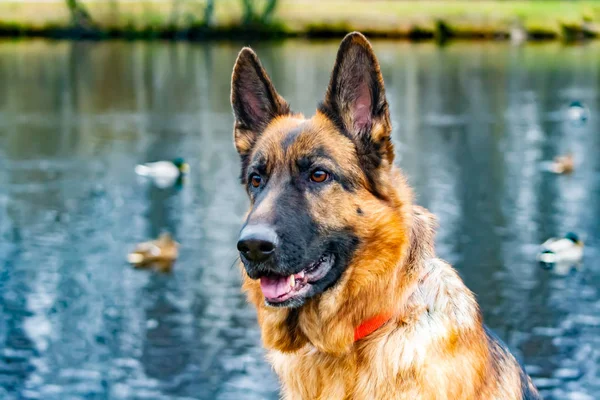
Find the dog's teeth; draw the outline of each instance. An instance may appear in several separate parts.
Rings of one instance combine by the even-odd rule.
[[[299,279],[303,279],[305,276],[305,272],[304,270],[302,271],[301,272],[297,274]]]
[[[288,282],[290,286],[290,287],[294,287],[295,285],[295,278],[293,274],[289,276],[289,282]]]

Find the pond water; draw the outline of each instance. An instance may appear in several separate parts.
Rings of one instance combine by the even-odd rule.
[[[228,99],[231,68],[241,44],[0,41],[0,399],[277,399],[278,381],[264,360],[254,313],[240,293],[235,241],[248,200],[238,182],[238,159],[232,144],[232,117]],[[552,44],[519,47],[490,43],[459,43],[444,47],[386,41],[374,43],[382,65],[393,118],[397,160],[417,192],[418,202],[436,213],[441,223],[436,243],[439,255],[453,263],[478,298],[486,321],[522,360],[547,399],[600,399],[600,141],[598,111],[600,88],[600,44],[568,47]],[[297,111],[312,114],[326,87],[338,42],[289,41],[254,45],[279,90]],[[538,245],[548,237],[575,230],[587,240],[582,271],[561,277],[542,269],[534,262]],[[181,244],[180,257],[171,275],[135,270],[126,264],[125,256],[135,243],[157,235],[161,230],[170,230]],[[160,190],[141,183],[134,174],[135,163],[183,156],[191,165],[191,179],[183,189]],[[554,176],[542,170],[543,162],[571,150],[576,156],[576,172],[570,176]],[[564,109],[573,100],[583,101],[592,113],[587,124],[577,127],[564,120]]]

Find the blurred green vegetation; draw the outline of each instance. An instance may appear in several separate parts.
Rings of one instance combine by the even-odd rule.
[[[573,40],[597,37],[600,33],[600,1],[521,0],[490,1],[466,0],[248,0],[167,0],[163,1],[141,0],[57,0],[53,2],[7,0],[0,3],[0,36],[96,37],[208,39],[212,38],[304,36],[320,37],[339,36],[353,30],[360,30],[374,37],[400,37],[417,39],[434,38],[441,40],[452,38],[504,39],[524,36],[533,39],[556,39]]]

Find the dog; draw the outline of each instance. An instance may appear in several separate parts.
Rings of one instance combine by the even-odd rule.
[[[241,160],[241,181],[251,201],[237,245],[240,255],[244,290],[255,309],[268,359],[281,380],[283,399],[432,399],[478,399],[487,400],[540,399],[537,389],[505,345],[484,326],[477,301],[452,267],[434,255],[435,218],[427,210],[414,204],[412,191],[394,161],[390,116],[380,67],[369,41],[356,31],[346,36],[340,45],[325,97],[312,119],[294,112],[276,90],[254,51],[244,47],[239,54],[232,75],[231,103],[234,115],[234,143]]]

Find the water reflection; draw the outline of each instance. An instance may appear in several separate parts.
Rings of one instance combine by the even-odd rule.
[[[247,201],[238,183],[238,160],[231,141],[232,119],[228,101],[230,72],[240,44],[139,43],[117,42],[104,43],[27,41],[0,43],[0,148],[0,397],[12,399],[112,398],[277,399],[277,381],[264,361],[254,314],[240,293],[234,244]],[[381,61],[392,111],[398,160],[415,188],[418,201],[439,215],[438,252],[455,264],[482,304],[486,320],[523,360],[547,399],[593,399],[599,396],[600,275],[595,261],[599,255],[600,143],[597,120],[600,46],[564,47],[554,44],[513,48],[503,44],[459,44],[443,47],[379,41],[375,46]],[[297,111],[311,114],[325,90],[337,43],[291,41],[255,46],[277,87]],[[585,269],[577,275],[559,279],[538,268],[534,261],[538,243],[573,229],[586,237]],[[180,258],[171,274],[163,275],[132,270],[123,260],[133,244],[157,235],[167,229],[181,243]],[[133,171],[136,163],[183,156],[191,165],[191,179],[183,188],[161,190],[138,181]],[[571,150],[577,157],[577,168],[573,176],[556,176],[541,171],[540,163]],[[591,114],[586,124],[575,126],[563,118],[565,107],[576,99],[586,104]]]

